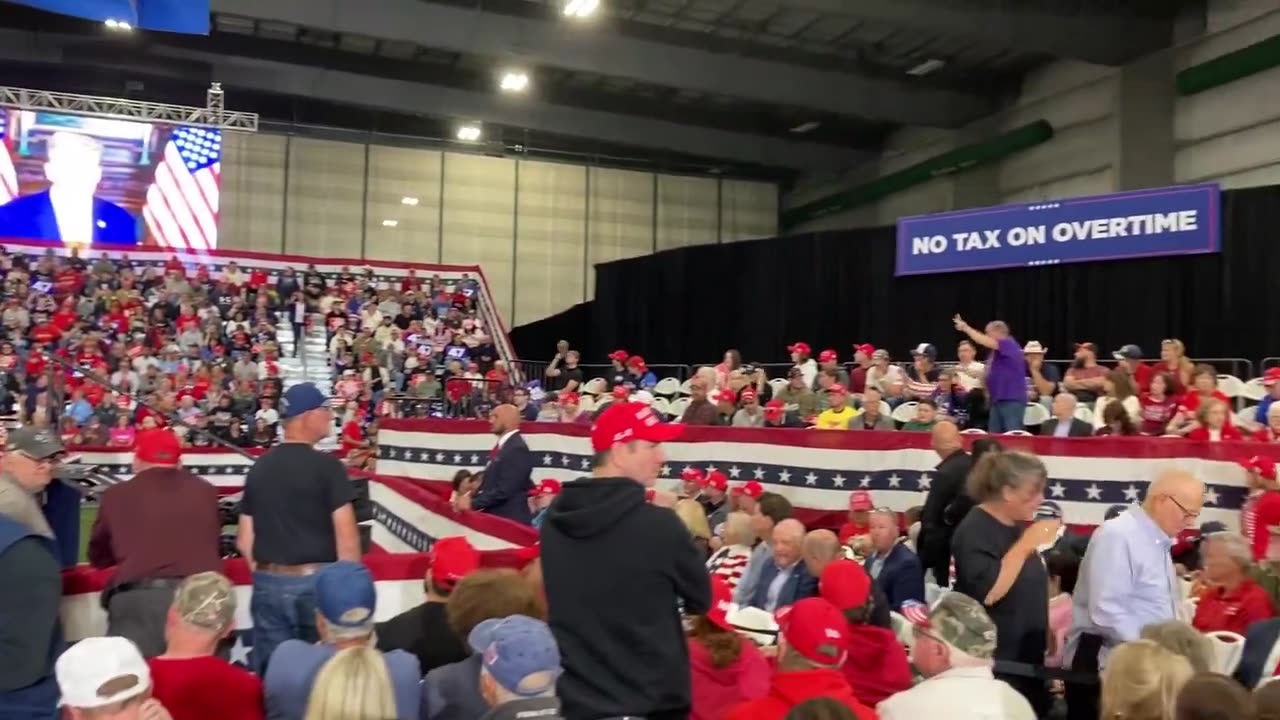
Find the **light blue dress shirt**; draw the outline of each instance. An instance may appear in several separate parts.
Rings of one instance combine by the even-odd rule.
[[[749,605],[759,583],[763,569],[772,559],[772,548],[766,543],[760,542],[753,550],[747,565],[733,595],[734,602],[739,605]]]
[[[777,573],[770,584],[766,594],[766,605],[763,609],[769,612],[773,612],[778,609],[780,593],[792,575],[797,563],[793,563],[790,567],[785,568],[777,567]]]
[[[1135,506],[1104,524],[1093,535],[1082,563],[1073,599],[1072,624],[1067,636],[1064,659],[1067,664],[1072,660],[1081,635],[1088,632],[1105,638],[1100,663],[1112,646],[1137,639],[1146,625],[1177,619],[1180,593],[1170,553],[1174,541],[1160,529],[1141,507]]]

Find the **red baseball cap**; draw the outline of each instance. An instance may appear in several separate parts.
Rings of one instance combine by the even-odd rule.
[[[561,483],[557,480],[548,478],[542,480],[529,491],[529,495],[533,496],[540,495],[550,495],[554,496],[559,494],[561,490]]]
[[[1255,456],[1250,458],[1239,461],[1240,465],[1245,468],[1247,472],[1256,472],[1262,477],[1266,479],[1273,480],[1277,479],[1277,469],[1275,463],[1270,458],[1259,456]]]
[[[726,476],[717,470],[712,470],[699,480],[699,484],[705,488],[710,487],[723,492],[728,489],[728,480]]]
[[[873,509],[874,504],[869,491],[863,490],[856,490],[850,493],[849,502],[849,509],[853,511],[869,511]]]
[[[800,341],[788,346],[788,352],[797,352],[803,355],[807,355],[811,354],[811,348],[807,343]]]
[[[764,413],[767,418],[773,419],[781,417],[785,414],[785,402],[775,399],[766,403],[764,407]]]
[[[715,392],[715,398],[716,402],[737,403],[737,395],[730,389],[725,388]]]
[[[628,388],[624,385],[616,385],[612,391],[612,395],[615,399],[624,400],[628,398],[630,394]]]
[[[732,592],[724,578],[719,575],[712,575],[710,580],[711,592],[711,604],[705,615],[708,621],[724,630],[734,632],[735,628],[728,620],[728,613],[733,609]]]
[[[621,362],[627,362],[629,355],[625,350],[616,350],[609,354],[609,359]]]
[[[465,537],[455,536],[440,539],[432,546],[429,554],[430,562],[430,578],[432,582],[446,589],[451,589],[464,577],[480,567],[480,553]]]
[[[748,386],[741,391],[740,395],[740,399],[744,401],[751,399],[758,399],[758,392],[752,387]]]
[[[839,609],[829,601],[820,597],[809,597],[783,608],[775,613],[781,635],[790,647],[808,659],[825,666],[840,666],[847,655],[849,629],[847,621]]]
[[[853,347],[855,353],[862,353],[868,356],[872,355],[875,351],[876,348],[870,343],[854,344]]]
[[[644,358],[638,355],[633,355],[627,361],[627,365],[640,369],[644,369],[646,365]]]
[[[830,386],[827,390],[828,394],[847,395],[847,390],[844,385],[837,383]]]
[[[1280,367],[1274,367],[1276,368],[1271,368],[1266,371],[1263,377],[1263,385],[1268,387],[1275,384],[1280,380]]]
[[[170,429],[158,428],[137,433],[134,455],[138,460],[148,463],[160,465],[176,465],[180,463],[182,450],[180,443],[176,435]]]
[[[561,393],[557,399],[560,404],[566,404],[575,405],[579,404],[579,396],[576,392]]]
[[[834,362],[838,361],[838,354],[835,350],[830,349],[822,351],[819,355],[819,362]]]
[[[871,589],[871,579],[861,565],[851,560],[837,560],[827,564],[820,577],[819,588],[820,597],[824,598],[841,611],[863,606],[869,597]]]
[[[763,493],[763,486],[758,482],[753,480],[734,487],[732,493],[738,495],[744,495],[757,500]]]
[[[598,452],[608,450],[615,444],[636,441],[642,441],[655,443],[668,442],[677,439],[683,430],[683,425],[678,423],[663,423],[647,404],[635,402],[615,402],[609,404],[603,413],[594,421],[591,432],[592,448]]]
[[[687,481],[696,481],[702,484],[705,473],[701,468],[689,466],[682,470],[681,475],[682,480]]]

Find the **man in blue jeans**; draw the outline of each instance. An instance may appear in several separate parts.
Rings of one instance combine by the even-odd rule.
[[[253,625],[249,664],[261,676],[274,649],[288,638],[316,643],[314,575],[325,566],[338,560],[360,561],[361,548],[353,502],[357,495],[343,465],[335,456],[316,450],[313,446],[327,436],[334,424],[327,397],[312,383],[301,383],[286,390],[280,404],[284,441],[260,457],[247,473],[240,510],[238,548],[254,569],[250,611]]]
[[[991,351],[986,362],[986,388],[990,403],[989,432],[1000,433],[1025,429],[1024,416],[1027,400],[1026,376],[1027,370],[1025,357],[1019,344],[1010,334],[1007,324],[999,320],[988,322],[984,333],[969,326],[958,313],[953,318],[955,329],[964,333],[976,344],[987,348]]]

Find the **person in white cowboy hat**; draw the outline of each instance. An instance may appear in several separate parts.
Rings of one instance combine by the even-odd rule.
[[[1024,346],[1023,351],[1027,367],[1027,383],[1028,401],[1033,402],[1041,402],[1047,405],[1051,402],[1061,382],[1061,377],[1057,368],[1044,362],[1047,349],[1035,340],[1031,340]]]

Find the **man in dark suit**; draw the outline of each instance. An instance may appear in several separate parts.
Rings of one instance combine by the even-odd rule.
[[[890,608],[896,612],[905,601],[925,602],[925,592],[923,570],[919,559],[914,552],[899,542],[900,534],[897,512],[886,509],[872,511],[869,520],[869,534],[871,546],[871,553],[865,562],[867,572],[885,592]]]
[[[463,495],[456,500],[458,508],[484,512],[530,525],[532,518],[528,502],[529,491],[534,486],[531,478],[534,462],[533,455],[519,432],[520,412],[514,405],[504,404],[494,408],[490,415],[491,431],[498,436],[497,444],[492,451],[489,463],[484,469],[482,483],[473,496]]]
[[[921,529],[917,542],[919,559],[924,569],[932,571],[935,583],[944,587],[948,584],[951,554],[950,545],[955,526],[947,521],[947,509],[958,499],[965,496],[965,482],[973,461],[964,449],[958,427],[950,421],[942,421],[934,426],[931,437],[933,448],[941,459],[933,478],[921,514]]]
[[[780,608],[791,605],[801,599],[818,595],[817,579],[810,574],[802,558],[805,528],[798,520],[787,519],[777,523],[773,530],[773,560],[762,568],[760,579],[749,605],[773,612]]]
[[[1075,413],[1077,406],[1077,400],[1074,395],[1067,393],[1060,393],[1053,399],[1053,412],[1054,418],[1042,423],[1040,435],[1050,437],[1088,437],[1093,435],[1094,429],[1090,424],[1075,417]]]
[[[16,198],[0,208],[0,236],[54,240],[77,246],[99,243],[136,245],[138,238],[137,219],[120,206],[94,195],[102,175],[102,146],[89,136],[68,132],[56,132],[46,141],[45,175],[50,184],[49,190]]]

